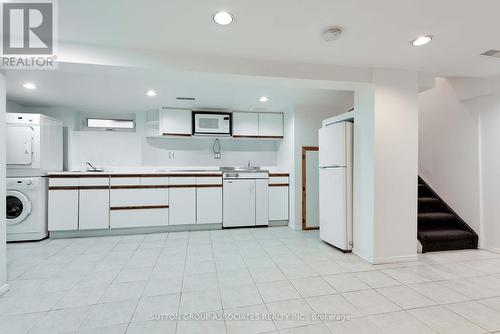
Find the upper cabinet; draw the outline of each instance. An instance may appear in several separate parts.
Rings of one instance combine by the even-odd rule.
[[[284,128],[283,130],[284,117],[283,113],[261,112],[232,112],[232,136],[235,138],[247,138],[280,139],[284,137]],[[159,134],[162,136],[192,136],[193,127],[192,114],[191,110],[181,109],[177,109],[162,107],[159,112]]]
[[[185,136],[192,136],[192,115],[191,110],[179,109],[161,108],[159,114],[159,129],[160,135]]]
[[[269,138],[283,138],[283,113],[263,113],[241,112],[233,112],[233,137]]]
[[[249,137],[258,136],[259,129],[258,126],[258,113],[238,112],[233,112],[232,117],[233,115],[233,137]]]
[[[270,137],[283,138],[283,113],[258,113],[259,123],[259,136],[264,137]]]

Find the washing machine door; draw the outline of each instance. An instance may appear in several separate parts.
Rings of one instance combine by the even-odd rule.
[[[6,216],[8,225],[13,225],[18,224],[24,221],[28,217],[31,212],[31,203],[27,197],[22,193],[18,191],[14,190],[8,190],[6,193]]]

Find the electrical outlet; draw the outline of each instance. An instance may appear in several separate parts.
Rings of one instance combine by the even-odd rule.
[[[215,152],[217,153],[214,153],[214,159],[221,159],[221,154],[219,152]]]
[[[174,159],[175,157],[174,151],[169,151],[169,159]]]

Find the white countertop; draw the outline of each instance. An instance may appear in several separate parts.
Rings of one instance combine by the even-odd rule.
[[[83,175],[93,175],[97,176],[108,175],[142,175],[146,174],[163,175],[167,176],[172,174],[179,175],[187,174],[185,175],[198,174],[202,175],[209,174],[215,174],[222,175],[222,173],[218,167],[168,167],[164,168],[154,167],[147,167],[139,168],[136,167],[132,168],[112,168],[106,169],[102,172],[72,171],[50,172],[47,176],[73,176],[77,177]],[[263,171],[269,171],[270,174],[279,173],[289,174],[288,172],[276,167],[261,167]]]

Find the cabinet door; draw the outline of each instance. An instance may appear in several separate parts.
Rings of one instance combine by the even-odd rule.
[[[105,229],[109,228],[109,190],[105,189],[80,189],[79,198],[79,230],[92,229]]]
[[[212,188],[210,187],[201,187],[197,189],[197,196],[196,200],[197,210],[196,209],[197,216],[196,220],[198,224],[211,223],[222,223],[222,187],[216,187]]]
[[[269,199],[268,194],[269,188],[268,183],[268,179],[256,179],[255,182],[256,191],[255,196],[256,201],[255,210],[256,210],[255,217],[255,224],[259,226],[268,225],[269,220],[268,215],[269,217]]]
[[[259,132],[258,123],[258,113],[237,112],[233,112],[233,136],[258,136]]]
[[[259,136],[276,137],[283,137],[283,114],[279,113],[259,113]]]
[[[169,224],[171,225],[196,224],[196,187],[183,188],[179,187],[180,188],[169,188]]]
[[[245,179],[238,180],[223,180],[223,227],[250,226],[255,226],[255,214],[256,212],[255,207],[256,203],[255,198],[255,180]]]
[[[110,228],[132,228],[143,227],[164,226],[168,226],[168,208],[151,208],[147,209],[134,208],[119,210],[110,210]]]
[[[160,135],[182,135],[180,136],[192,135],[192,114],[191,110],[181,109],[165,109],[160,110],[159,115],[160,119],[159,124]]]
[[[288,186],[269,186],[269,221],[275,221],[288,220],[289,211]]]
[[[61,231],[78,230],[79,191],[75,189],[68,190],[49,190],[48,207],[48,231]]]

